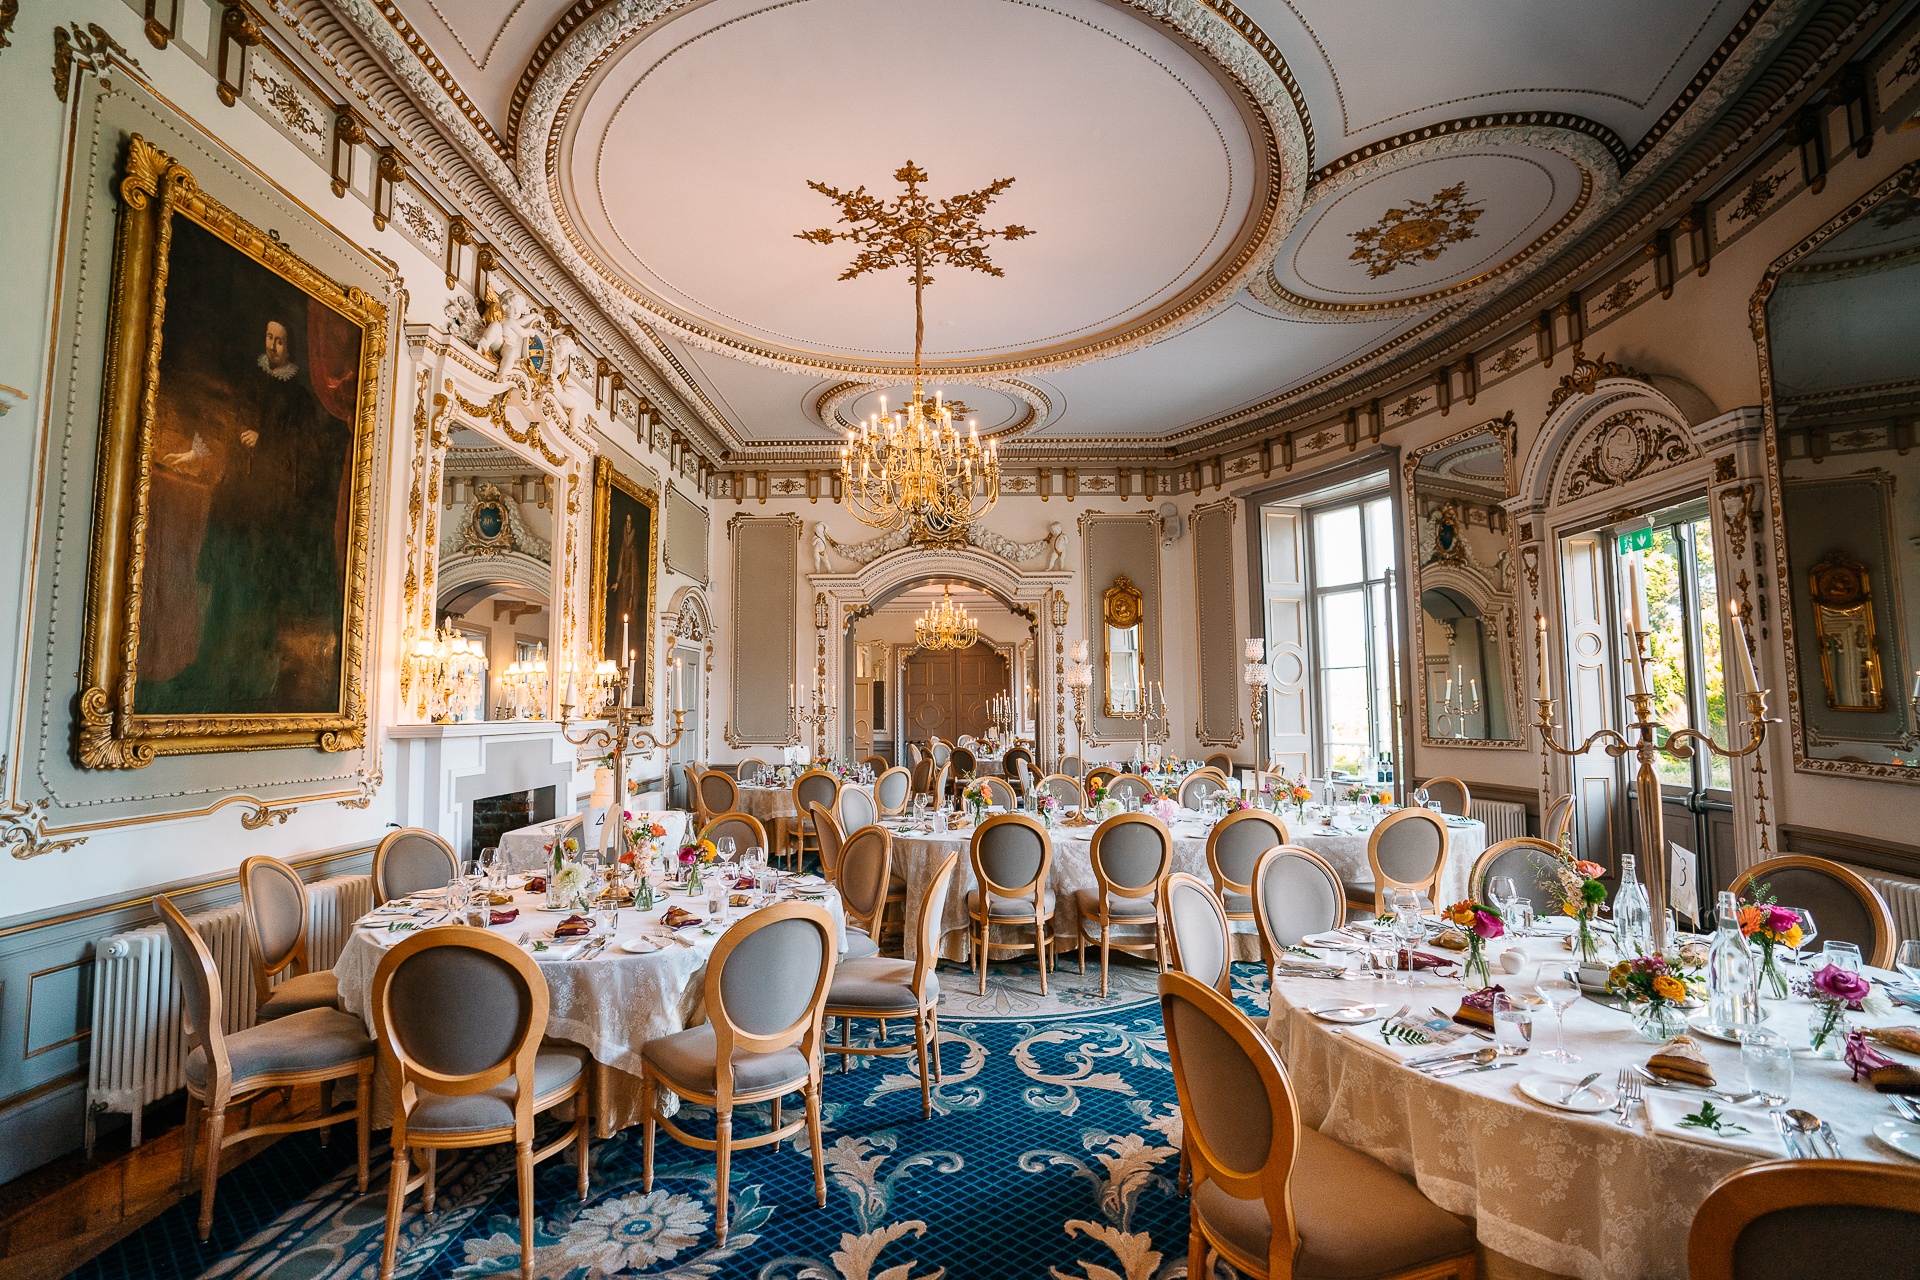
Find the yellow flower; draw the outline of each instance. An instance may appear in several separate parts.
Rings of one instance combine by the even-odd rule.
[[[1679,1001],[1685,999],[1686,991],[1684,984],[1672,976],[1662,974],[1654,977],[1652,986],[1655,994],[1666,1000]]]
[[[1561,907],[1563,914],[1571,917],[1578,915],[1578,910],[1575,904],[1570,901],[1563,901]]]
[[[1788,930],[1779,937],[1779,942],[1790,948],[1796,948],[1802,943],[1802,930],[1796,925]]]

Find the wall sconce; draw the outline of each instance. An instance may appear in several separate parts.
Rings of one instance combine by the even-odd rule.
[[[1057,629],[1064,628],[1068,619],[1069,602],[1064,592],[1056,590],[1052,597],[1051,607],[1052,625]]]
[[[418,689],[418,713],[437,723],[452,723],[480,710],[482,674],[487,666],[477,643],[448,628],[417,640],[408,659],[410,681]]]

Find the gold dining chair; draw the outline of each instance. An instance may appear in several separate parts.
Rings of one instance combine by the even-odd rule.
[[[930,795],[936,767],[929,756],[922,755],[914,763],[911,769],[911,792],[916,795]]]
[[[1183,1122],[1183,1146],[1192,1168],[1188,1276],[1209,1276],[1215,1254],[1249,1279],[1362,1275],[1374,1280],[1472,1280],[1476,1270],[1474,1232],[1381,1162],[1303,1125],[1287,1071],[1267,1036],[1226,997],[1187,973],[1162,973],[1159,985],[1168,1050]]]
[[[1063,755],[1057,763],[1056,773],[1072,777],[1077,782],[1086,771],[1085,764],[1082,758],[1076,755]]]
[[[1809,910],[1819,928],[1821,937],[1855,942],[1867,964],[1883,969],[1891,967],[1900,936],[1888,904],[1873,885],[1851,869],[1832,860],[1806,855],[1784,855],[1757,863],[1739,874],[1730,886],[1737,898],[1743,898],[1752,887],[1765,884],[1777,904]]]
[[[879,817],[879,809],[874,796],[865,787],[853,784],[848,784],[841,787],[836,798],[836,810],[843,832],[852,833],[876,822]]]
[[[1439,803],[1444,814],[1459,817],[1471,816],[1471,794],[1466,784],[1457,778],[1446,776],[1429,778],[1423,785],[1431,802]]]
[[[768,771],[770,765],[756,757],[749,757],[736,764],[734,779],[738,785],[755,785],[761,774]]]
[[[881,815],[889,817],[897,816],[905,812],[912,800],[913,791],[911,774],[907,769],[899,767],[887,769],[877,776],[874,786],[874,799]]]
[[[795,869],[803,869],[805,854],[811,849],[817,849],[810,817],[812,803],[818,802],[831,810],[835,807],[840,787],[839,778],[821,769],[810,769],[802,774],[793,785],[795,815],[788,830],[789,842],[786,852],[791,856]]]
[[[714,842],[717,849],[720,838],[730,837],[735,841],[735,858],[744,857],[749,849],[754,848],[770,851],[764,826],[755,816],[741,811],[724,811],[716,815],[700,829],[700,839]]]
[[[1057,804],[1063,807],[1086,807],[1086,797],[1077,778],[1064,773],[1049,775],[1039,780],[1037,789],[1053,796]]]
[[[263,1023],[312,1008],[339,1008],[338,980],[331,970],[312,971],[309,952],[309,906],[305,883],[292,867],[268,855],[255,855],[243,861],[239,870],[244,914],[248,929],[249,957],[256,990],[256,1022]],[[283,973],[287,975],[275,986],[271,979]]]
[[[978,937],[970,935],[981,995],[985,994],[987,967],[992,949],[1013,950],[1033,946],[1038,964],[1042,996],[1047,994],[1047,976],[1052,964],[1055,941],[1049,927],[1056,907],[1055,893],[1048,883],[1052,861],[1052,845],[1047,831],[1036,819],[1024,814],[1003,814],[988,818],[974,829],[970,844],[970,863],[977,886],[965,896],[971,925]],[[1035,931],[1033,943],[992,943],[991,927],[1030,927]]]
[[[1536,914],[1553,909],[1554,899],[1542,878],[1552,873],[1541,870],[1557,863],[1559,848],[1548,841],[1531,837],[1515,837],[1497,842],[1485,850],[1476,861],[1470,873],[1469,894],[1478,901],[1489,902],[1487,884],[1491,878],[1510,877],[1514,882],[1516,890],[1532,904]]]
[[[1299,946],[1306,937],[1340,928],[1345,922],[1345,894],[1336,869],[1318,855],[1300,846],[1285,845],[1267,850],[1259,859],[1254,870],[1252,898],[1255,920],[1268,966],[1271,985],[1275,960],[1289,948]]]
[[[1187,872],[1175,872],[1167,877],[1164,890],[1171,968],[1192,976],[1231,999],[1231,942],[1228,919],[1220,899],[1206,882]]]
[[[1920,1257],[1920,1169],[1873,1160],[1808,1159],[1768,1161],[1739,1169],[1719,1181],[1696,1210],[1689,1233],[1687,1263],[1690,1280],[1753,1280],[1798,1274],[1820,1276],[1824,1280],[1870,1280],[1915,1274],[1915,1260]]]
[[[980,780],[987,796],[988,805],[997,805],[1007,812],[1014,811],[1019,800],[1014,790],[1005,779],[995,777],[988,777]]]
[[[896,902],[904,904],[905,885],[892,866],[892,833],[882,826],[872,825],[843,838],[837,883],[847,921],[849,955],[856,958],[877,953],[885,937],[889,906]]]
[[[890,767],[891,763],[886,757],[876,753],[868,756],[862,762],[873,774],[876,779]]]
[[[1211,769],[1200,769],[1191,773],[1180,782],[1176,793],[1178,802],[1184,809],[1199,810],[1206,802],[1209,795],[1229,790],[1224,777]]]
[[[703,827],[713,821],[717,816],[735,811],[739,808],[738,788],[734,779],[719,770],[709,769],[699,774],[697,791],[700,821]]]
[[[589,1190],[588,1148],[593,1120],[588,1053],[581,1047],[543,1042],[550,1011],[549,985],[531,956],[507,938],[482,928],[450,926],[418,932],[389,949],[374,972],[368,1007],[392,1099],[391,1168],[379,1280],[391,1280],[406,1195],[421,1188],[425,1213],[435,1210],[437,1151],[513,1143],[518,1186],[523,1280],[533,1280],[534,1166],[571,1146],[577,1169],[577,1195],[584,1202]],[[534,1117],[569,1101],[577,1101],[573,1122],[536,1151]],[[409,1177],[411,1151],[425,1152],[420,1173]]]
[[[872,957],[842,961],[836,969],[825,1007],[826,1017],[840,1019],[841,1045],[825,1044],[826,1052],[848,1055],[917,1056],[924,1119],[931,1117],[931,1079],[939,1079],[938,1032],[939,979],[937,969],[945,904],[960,859],[957,852],[948,855],[923,893],[917,953],[915,960]],[[915,1045],[886,1046],[885,1020],[908,1017],[914,1023]],[[881,1029],[874,1045],[854,1047],[851,1041],[851,1025],[854,1018],[877,1019]],[[842,1057],[842,1072],[847,1069],[846,1057]]]
[[[1107,783],[1108,796],[1112,798],[1130,798],[1137,802],[1143,802],[1156,798],[1157,793],[1151,783],[1138,774],[1119,774]]]
[[[1556,847],[1560,845],[1563,835],[1570,829],[1575,813],[1574,796],[1570,793],[1554,799],[1541,821],[1541,837]]]
[[[422,828],[407,828],[390,832],[382,838],[375,850],[372,867],[375,906],[407,895],[445,887],[459,875],[458,858],[450,844],[435,832]]]
[[[183,1020],[187,1051],[182,1072],[188,1097],[180,1179],[182,1192],[191,1184],[199,1129],[204,1115],[206,1156],[197,1229],[199,1240],[209,1239],[222,1151],[260,1136],[330,1128],[351,1117],[357,1129],[357,1188],[364,1194],[368,1184],[369,1111],[376,1049],[358,1018],[333,1008],[308,1008],[228,1034],[221,977],[211,950],[192,924],[164,894],[151,900],[168,933],[183,1000]],[[251,1104],[265,1094],[309,1084],[320,1085],[319,1109],[310,1116],[252,1124]],[[356,1099],[351,1113],[332,1110],[332,1083],[351,1077],[356,1081]],[[233,1107],[245,1107],[246,1125],[232,1133],[226,1132],[226,1116]]]
[[[1214,825],[1207,838],[1207,863],[1213,879],[1213,887],[1230,921],[1251,923],[1255,920],[1252,896],[1253,875],[1260,856],[1269,849],[1289,843],[1287,827],[1275,814],[1261,808],[1235,811]]]
[[[1234,766],[1231,757],[1223,753],[1216,753],[1207,757],[1204,763],[1206,767],[1218,770],[1224,777],[1232,777]]]
[[[1389,815],[1375,826],[1369,837],[1368,853],[1371,881],[1343,882],[1348,907],[1377,914],[1385,909],[1386,895],[1393,890],[1409,889],[1422,894],[1437,908],[1438,884],[1449,852],[1449,833],[1443,818],[1425,809],[1406,808]]]
[[[1098,765],[1088,770],[1083,781],[1083,789],[1090,798],[1096,787],[1109,784],[1120,775],[1119,770],[1107,765]]]
[[[1099,944],[1102,998],[1108,995],[1110,950],[1153,955],[1161,972],[1167,967],[1161,921],[1161,886],[1171,867],[1174,840],[1165,824],[1152,814],[1118,814],[1102,822],[1092,835],[1089,856],[1097,887],[1074,892],[1079,916],[1078,936],[1079,972],[1085,974],[1086,946],[1090,937]],[[1121,942],[1114,938],[1116,929],[1147,929],[1146,941]]]
[[[757,910],[726,930],[715,947],[702,980],[708,1023],[647,1041],[642,1051],[643,1193],[653,1191],[656,1124],[684,1145],[716,1153],[715,1230],[718,1244],[726,1243],[732,1153],[779,1143],[805,1128],[812,1151],[817,1206],[825,1207],[826,1187],[820,1110],[824,1009],[836,967],[833,920],[824,907],[792,900]],[[711,1140],[686,1133],[673,1119],[659,1115],[655,1096],[661,1088],[713,1111],[717,1133]],[[773,1103],[770,1131],[743,1140],[733,1133],[734,1110],[759,1102]],[[805,1118],[783,1123],[781,1101],[796,1091],[804,1096]]]

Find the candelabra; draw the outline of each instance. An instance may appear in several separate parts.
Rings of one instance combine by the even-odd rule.
[[[1671,730],[1663,744],[1655,735],[1667,727],[1657,720],[1645,670],[1644,644],[1650,632],[1644,627],[1641,591],[1636,586],[1629,594],[1633,624],[1625,629],[1635,690],[1630,696],[1636,718],[1626,727],[1636,735],[1632,741],[1613,729],[1598,729],[1576,748],[1554,741],[1553,706],[1547,663],[1549,648],[1547,619],[1537,612],[1538,712],[1535,725],[1547,750],[1568,757],[1586,754],[1597,744],[1611,757],[1636,756],[1638,767],[1636,781],[1641,880],[1648,897],[1650,947],[1654,954],[1664,953],[1669,941],[1666,920],[1670,870],[1664,833],[1661,789],[1654,762],[1662,755],[1679,760],[1692,759],[1698,743],[1714,755],[1734,760],[1757,752],[1764,743],[1767,724],[1779,722],[1766,717],[1767,690],[1760,687],[1748,646],[1745,612],[1733,601],[1728,605],[1732,624],[1731,650],[1737,655],[1746,690],[1748,745],[1737,749],[1716,743],[1710,735],[1691,729]]]
[[[1010,695],[998,694],[990,698],[987,711],[989,726],[996,738],[1011,736],[1014,722],[1014,711]]]
[[[575,745],[602,748],[611,755],[612,799],[604,819],[612,828],[607,845],[610,864],[616,868],[626,847],[624,807],[628,792],[625,761],[628,753],[644,750],[651,752],[668,750],[682,737],[685,710],[677,705],[677,682],[673,700],[674,730],[665,740],[640,727],[641,709],[632,705],[633,663],[624,668],[624,677],[608,681],[594,680],[587,709],[596,722],[584,726],[579,737],[571,733],[572,703],[562,704],[561,735]],[[596,673],[621,677],[621,669],[604,662],[596,669]]]
[[[1455,682],[1449,682],[1443,695],[1435,704],[1435,715],[1442,722],[1453,720],[1457,722],[1452,737],[1465,740],[1465,724],[1467,720],[1480,714],[1482,705],[1477,693],[1477,687],[1470,690],[1465,701],[1458,700],[1455,691]]]
[[[1263,776],[1267,771],[1266,742],[1263,725],[1270,675],[1269,669],[1264,659],[1264,638],[1248,638],[1244,643],[1245,664],[1243,670],[1243,679],[1249,689],[1251,706],[1250,713],[1253,729],[1255,767],[1256,775]]]
[[[1070,647],[1070,656],[1074,666],[1063,673],[1063,681],[1072,694],[1074,702],[1074,725],[1076,733],[1076,747],[1083,751],[1087,730],[1085,711],[1086,698],[1091,682],[1091,672],[1087,664],[1088,649],[1086,641],[1077,641]]]
[[[1157,741],[1165,738],[1166,710],[1163,688],[1160,682],[1142,680],[1140,685],[1142,734],[1140,756],[1143,770],[1149,758],[1149,741],[1152,722],[1157,718],[1162,721],[1163,731]]]
[[[511,694],[511,715],[507,718],[540,720],[545,718],[543,710],[548,690],[548,664],[542,653],[532,658],[510,664],[502,678],[502,684]]]
[[[792,707],[792,712],[796,725],[796,744],[806,735],[797,728],[803,724],[810,729],[815,742],[813,755],[817,758],[829,754],[823,750],[826,727],[838,714],[837,698],[830,689],[817,682],[804,702],[796,697]]]
[[[412,678],[419,692],[418,711],[435,723],[454,723],[479,708],[482,688],[481,676],[487,667],[478,643],[449,628],[417,641],[409,658],[413,668]]]

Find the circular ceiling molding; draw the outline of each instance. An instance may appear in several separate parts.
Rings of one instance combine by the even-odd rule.
[[[931,268],[926,345],[930,381],[1011,386],[1010,376],[1113,356],[1163,338],[1231,301],[1270,262],[1300,209],[1306,173],[1305,133],[1276,56],[1207,8],[1145,0],[713,0],[693,8],[641,3],[584,22],[530,92],[520,140],[545,154],[547,213],[585,267],[627,300],[639,318],[702,348],[792,372],[890,384],[910,369],[914,318],[908,269],[839,279],[860,246],[809,244],[798,232],[835,225],[840,209],[806,184],[815,181],[889,200],[901,193],[893,172],[910,159],[931,175],[923,190],[938,200],[1012,178],[982,221],[1027,226],[1032,236],[986,247],[1003,278],[946,265]],[[953,95],[894,93],[895,69],[922,53],[973,71]],[[914,51],[900,47],[901,29],[920,32]]]
[[[1601,139],[1567,128],[1502,126],[1460,130],[1354,162],[1314,188],[1312,201],[1269,268],[1251,287],[1256,298],[1284,315],[1312,320],[1368,320],[1460,302],[1523,278],[1544,261],[1542,251],[1578,235],[1610,204],[1618,186],[1618,164]]]
[[[1001,437],[1030,430],[1058,412],[1054,397],[1029,383],[997,379],[989,383],[969,383],[950,388],[928,385],[927,395],[944,390],[946,403],[956,407],[956,423],[964,430],[969,422],[976,424],[980,437]],[[888,411],[897,412],[911,397],[912,383],[845,381],[826,387],[814,404],[812,416],[824,427],[840,435],[870,415],[882,411],[882,398]]]

